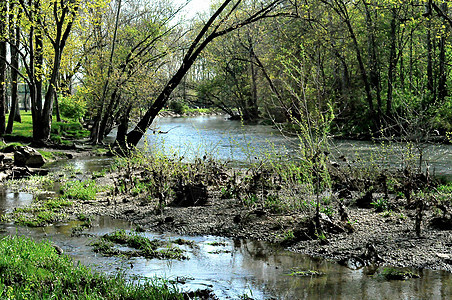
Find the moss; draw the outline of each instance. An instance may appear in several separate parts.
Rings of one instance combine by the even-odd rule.
[[[417,274],[409,270],[400,269],[394,268],[384,268],[379,275],[386,279],[387,280],[406,280],[414,278],[418,278],[421,277]]]

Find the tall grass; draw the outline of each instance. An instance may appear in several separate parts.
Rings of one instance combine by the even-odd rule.
[[[68,256],[58,254],[49,242],[35,242],[28,238],[13,236],[9,236],[0,240],[0,299],[7,299],[184,299],[174,286],[165,281],[150,280],[140,284],[127,282],[121,275],[110,277],[93,272],[88,268],[80,264],[76,265]]]

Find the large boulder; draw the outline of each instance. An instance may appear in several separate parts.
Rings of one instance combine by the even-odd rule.
[[[43,166],[45,162],[43,156],[36,150],[30,147],[26,146],[19,146],[15,148],[14,157],[14,164],[17,166],[39,167]]]

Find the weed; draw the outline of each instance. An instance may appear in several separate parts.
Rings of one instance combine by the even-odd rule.
[[[327,241],[327,237],[324,232],[316,232],[315,234],[318,240],[321,241]]]
[[[74,181],[68,181],[63,184],[63,188],[64,196],[70,199],[89,200],[94,200],[99,189],[95,181],[91,180],[80,181],[76,180]]]
[[[289,229],[290,230],[285,231],[282,238],[283,242],[290,242],[294,240],[295,238],[295,236],[293,230]]]
[[[298,270],[294,269],[290,274],[288,274],[289,276],[304,277],[313,277],[324,276],[325,274],[324,272],[313,270]]]
[[[387,199],[382,198],[378,198],[373,202],[371,202],[371,206],[372,204],[376,212],[383,212],[388,210],[389,208],[389,203]]]
[[[324,206],[322,207],[321,208],[321,212],[328,216],[332,216],[334,215],[334,211],[332,207],[328,206]]]
[[[208,245],[215,246],[220,246],[222,247],[227,246],[227,243],[223,242],[220,242],[216,241],[214,242],[208,243]]]
[[[153,258],[164,259],[175,259],[182,260],[188,258],[183,254],[185,251],[179,248],[172,246],[172,243],[167,243],[157,240],[151,240],[134,232],[127,232],[124,230],[118,230],[112,233],[104,235],[100,240],[96,241],[91,244],[94,248],[93,250],[108,256],[120,256],[131,257],[140,256],[151,259]],[[128,251],[121,251],[115,247],[115,244],[125,245],[136,250]]]
[[[393,268],[387,267],[389,268],[385,268],[381,271],[380,275],[387,280],[405,280],[413,278],[417,278],[421,277],[417,274],[411,271],[407,270]]]

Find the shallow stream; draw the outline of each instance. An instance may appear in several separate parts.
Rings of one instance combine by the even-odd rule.
[[[151,278],[162,277],[178,282],[180,290],[212,289],[220,299],[238,299],[246,294],[254,299],[447,299],[452,293],[452,274],[443,271],[413,270],[422,277],[405,281],[388,281],[379,276],[368,275],[373,269],[352,270],[336,263],[291,252],[265,242],[249,240],[239,240],[210,236],[180,236],[169,234],[145,233],[144,235],[152,239],[173,240],[180,238],[195,242],[195,247],[179,246],[186,251],[189,260],[165,260],[137,258],[127,259],[105,257],[93,252],[90,243],[98,237],[120,228],[128,230],[132,226],[127,222],[106,217],[98,217],[93,222],[93,227],[85,231],[86,235],[78,237],[71,237],[72,228],[77,222],[62,224],[40,228],[27,228],[8,224],[0,226],[1,235],[25,235],[37,240],[48,239],[63,249],[65,253],[84,264],[89,265],[95,270],[115,275],[119,270],[129,278],[136,280],[134,276]],[[321,276],[295,276],[290,274],[298,271],[318,271],[325,274]],[[18,197],[28,198],[30,195],[20,193]],[[0,198],[0,202],[4,202],[5,198]]]
[[[129,260],[102,256],[93,252],[90,244],[95,238],[118,229],[131,230],[131,223],[106,217],[98,217],[93,221],[93,226],[85,231],[83,236],[71,237],[72,228],[79,223],[74,222],[39,228],[29,228],[6,224],[0,226],[1,235],[14,234],[25,235],[38,240],[49,239],[78,261],[100,271],[112,274],[122,271],[128,277],[163,277],[176,281],[182,290],[211,289],[221,299],[237,299],[245,295],[255,299],[448,299],[452,294],[452,274],[443,271],[413,270],[422,277],[405,281],[388,281],[377,275],[372,277],[374,270],[368,268],[353,270],[336,263],[290,252],[271,244],[259,241],[230,239],[211,236],[180,236],[157,233],[143,233],[151,239],[173,240],[181,238],[195,242],[196,247],[182,246],[189,260],[166,260],[135,258]],[[266,151],[274,150],[295,155],[298,149],[295,138],[287,138],[266,126],[244,126],[237,122],[225,121],[223,117],[163,118],[158,120],[156,129],[170,132],[166,134],[149,134],[146,142],[140,146],[144,148],[158,145],[162,151],[174,151],[188,159],[208,153],[217,158],[244,164]],[[376,146],[365,142],[338,142],[333,151],[351,156],[374,156],[377,162],[394,166],[396,161],[392,161],[390,156],[375,156]],[[429,160],[437,173],[448,176],[452,175],[452,148],[448,146],[431,146]],[[33,200],[33,195],[25,193],[13,193],[7,189],[0,189],[0,215],[10,211],[14,208],[29,205]],[[99,171],[113,163],[111,158],[90,157],[73,159],[67,162],[81,173]],[[325,274],[321,276],[293,276],[296,271],[318,271]],[[49,168],[61,168],[60,163]]]

